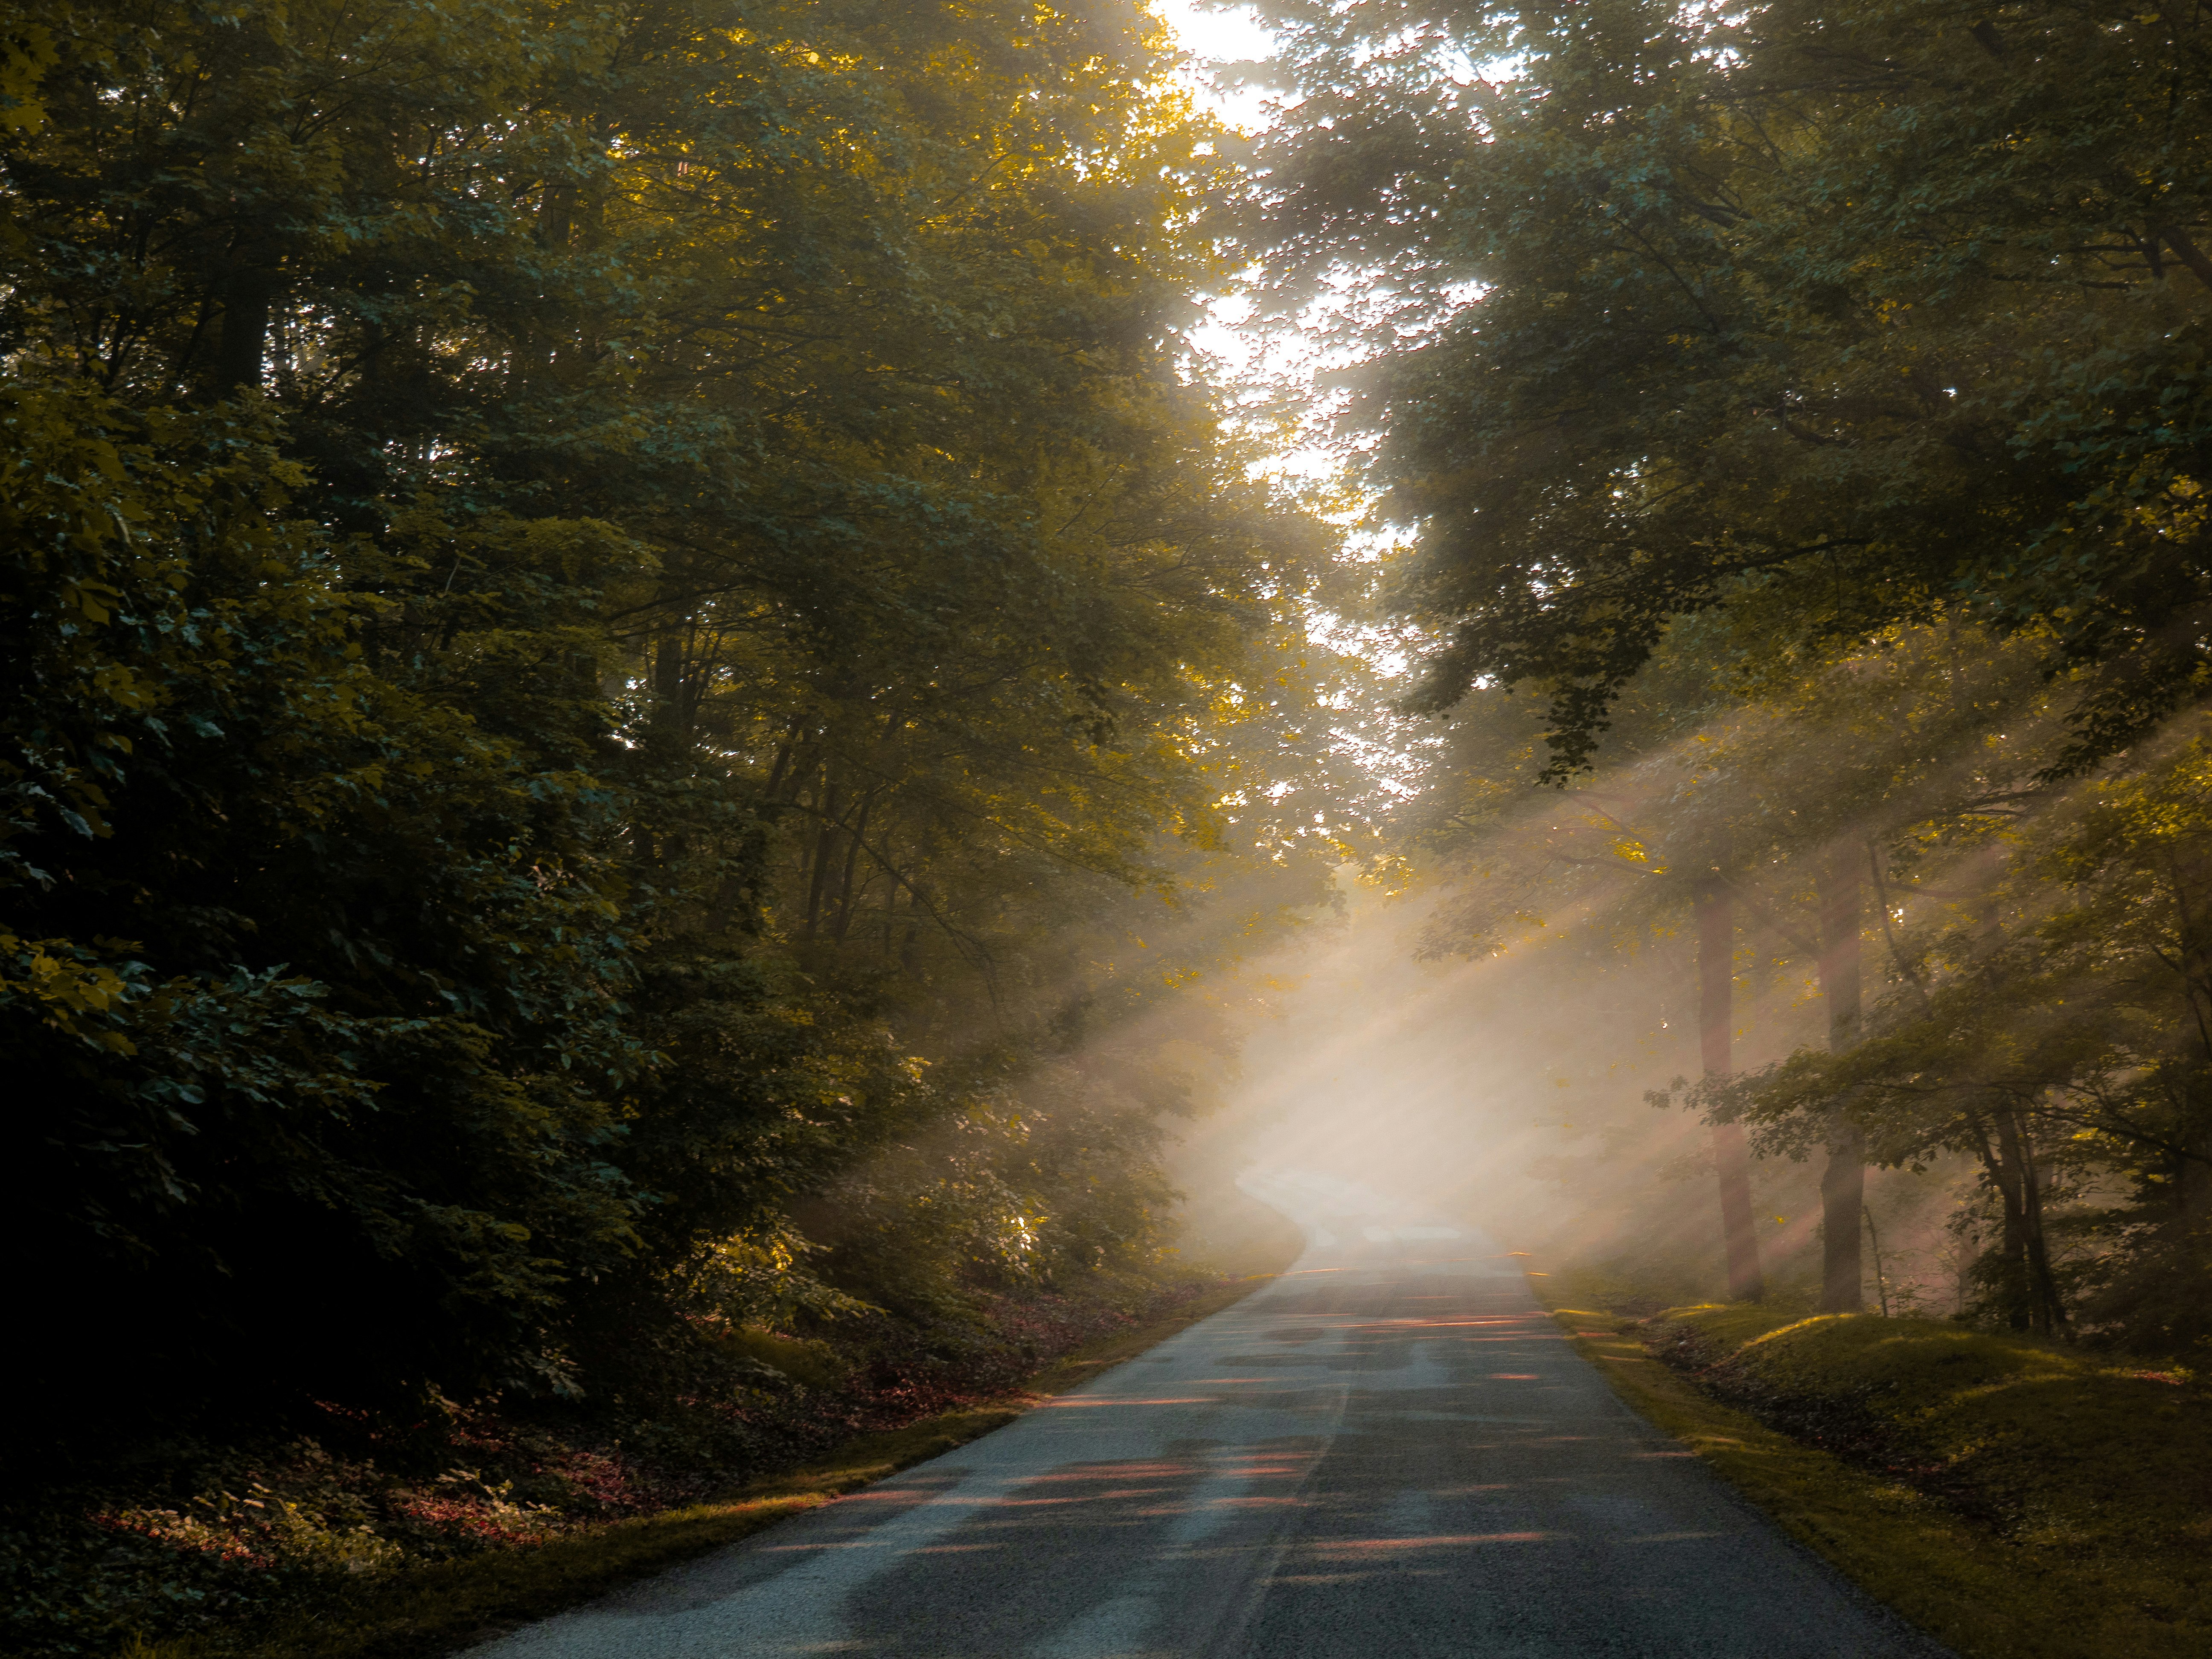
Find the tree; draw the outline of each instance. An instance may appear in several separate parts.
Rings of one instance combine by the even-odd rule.
[[[1140,1264],[1164,1243],[1151,1126],[1176,1103],[1169,1067],[1091,1098],[1053,1080],[1073,1045],[1224,966],[1320,898],[1341,841],[1310,804],[1332,762],[1324,697],[1337,671],[1302,622],[1334,543],[1300,503],[1251,478],[1180,336],[1195,286],[1222,270],[1194,218],[1225,164],[1165,78],[1165,36],[1121,11],[788,6],[231,8],[34,6],[6,70],[4,343],[20,399],[7,439],[14,557],[7,1052],[66,1109],[10,1125],[39,1194],[19,1218],[56,1302],[112,1305],[116,1340],[173,1359],[179,1410],[241,1378],[328,1393],[573,1389],[683,1367],[698,1284],[735,1260],[864,1279],[793,1241],[793,1214],[919,1146],[907,1197],[951,1182],[999,1219],[921,1233],[950,1278]],[[1045,1241],[1019,1261],[969,1248],[1005,1220]],[[127,1390],[150,1371],[85,1349],[71,1363]],[[1078,1141],[1129,1152],[1114,1194]]]
[[[1732,1074],[1735,933],[1733,908],[1726,883],[1710,879],[1698,886],[1693,903],[1698,945],[1698,1022],[1703,1076],[1709,1082],[1722,1082]],[[1733,1299],[1759,1302],[1765,1294],[1751,1198],[1747,1150],[1741,1124],[1717,1121],[1711,1125],[1712,1148],[1718,1185],[1729,1292]]]
[[[1371,474],[1392,516],[1419,527],[1420,546],[1399,601],[1434,640],[1419,705],[1447,709],[1478,682],[1528,686],[1548,700],[1553,776],[1587,764],[1620,694],[1681,618],[1721,609],[1740,620],[1744,673],[1844,650],[1893,626],[1953,618],[2051,641],[2057,662],[2075,666],[2073,743],[2053,763],[2077,768],[2124,747],[2197,692],[2206,590],[2197,499],[2208,442],[2202,362],[2211,280],[2203,128],[2179,113],[2206,90],[2202,20],[2093,3],[2008,8],[2002,21],[1943,3],[1688,13],[1613,3],[1447,12],[1271,4],[1297,100],[1258,156],[1250,246],[1279,265],[1278,306],[1295,310],[1332,270],[1371,274],[1370,365],[1346,418],[1376,438]],[[1515,64],[1494,86],[1466,65]]]
[[[13,1238],[55,1317],[98,1288],[141,1351],[212,1371],[225,1345],[267,1342],[281,1321],[287,1364],[258,1363],[279,1387],[330,1375],[394,1342],[450,1374],[528,1375],[565,1277],[609,1265],[629,1246],[634,1194],[606,1161],[617,1124],[605,1094],[641,1061],[620,1025],[619,882],[593,850],[606,809],[584,778],[368,670],[361,641],[374,605],[343,591],[337,549],[286,511],[292,469],[240,413],[138,415],[90,391],[16,392],[8,427],[11,565],[8,848],[9,1065],[47,1114],[14,1123],[27,1184]],[[90,1340],[62,1374],[78,1389],[108,1374],[118,1356]],[[513,675],[531,665],[519,615],[489,652]],[[541,737],[558,738],[558,698],[537,707]]]

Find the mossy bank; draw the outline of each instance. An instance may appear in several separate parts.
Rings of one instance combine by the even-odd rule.
[[[1980,1333],[1945,1322],[1862,1316],[1814,1316],[1747,1305],[1679,1307],[1639,1321],[1559,1304],[1541,1277],[1533,1281],[1572,1340],[1638,1411],[1692,1448],[1735,1486],[1867,1590],[1968,1659],[2110,1659],[2212,1651],[2212,1399],[2186,1374],[2145,1370],[2032,1340]]]

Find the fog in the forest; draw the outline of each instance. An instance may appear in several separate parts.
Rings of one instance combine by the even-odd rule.
[[[1491,955],[1436,958],[1426,947],[1456,888],[1449,879],[1393,894],[1348,866],[1339,874],[1336,909],[1316,915],[1299,941],[1251,969],[1253,999],[1241,1057],[1219,1087],[1218,1103],[1186,1125],[1170,1157],[1200,1252],[1211,1240],[1209,1209],[1228,1202],[1237,1176],[1295,1171],[1358,1184],[1427,1218],[1478,1228],[1540,1272],[1561,1264],[1621,1287],[1615,1297],[1698,1300],[1726,1297],[1721,1224],[1707,1129],[1674,1087],[1698,1073],[1694,946],[1686,926],[1647,927],[1626,939],[1614,917],[1585,913]],[[1866,1200],[1878,1243],[1867,1255],[1867,1305],[1942,1317],[1957,1310],[1972,1248],[1955,1226],[1977,1189],[1968,1161],[1944,1156],[1922,1169],[1869,1170]],[[1747,1071],[1822,1042],[1823,1016],[1814,975],[1751,927],[1739,942],[1734,1039],[1737,1067]],[[1813,1299],[1820,1291],[1821,1215],[1817,1164],[1777,1157],[1753,1161],[1753,1182],[1760,1254],[1771,1285]]]

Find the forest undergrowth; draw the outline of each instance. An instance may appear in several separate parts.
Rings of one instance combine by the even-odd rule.
[[[270,1626],[300,1621],[363,1587],[404,1583],[421,1569],[542,1546],[758,1490],[763,1482],[906,1429],[985,1414],[952,1438],[994,1425],[1040,1373],[1254,1282],[1193,1270],[1087,1284],[1077,1293],[976,1293],[961,1316],[924,1324],[884,1316],[842,1320],[800,1336],[748,1328],[708,1334],[688,1394],[636,1407],[563,1407],[531,1400],[447,1402],[411,1419],[319,1401],[282,1425],[118,1443],[115,1454],[47,1471],[46,1485],[12,1484],[0,1522],[0,1595],[7,1604],[0,1650],[28,1659],[117,1653],[135,1643],[198,1654],[258,1651]]]

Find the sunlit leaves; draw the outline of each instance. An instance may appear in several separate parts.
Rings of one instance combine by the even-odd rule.
[[[1280,5],[1301,103],[1262,153],[1255,244],[1285,262],[1287,300],[1328,266],[1379,272],[1402,298],[1380,310],[1352,422],[1380,437],[1373,467],[1395,515],[1420,527],[1422,551],[1399,600],[1434,641],[1423,706],[1446,708],[1478,681],[1525,684],[1551,699],[1553,766],[1569,773],[1591,759],[1619,695],[1683,614],[1748,607],[1767,655],[1845,651],[1889,625],[1953,616],[2053,638],[2069,660],[2096,667],[2077,684],[2075,765],[2123,747],[2199,686],[2197,635],[2174,624],[2206,586],[2186,504],[2205,467],[2204,331],[2212,274],[2197,246],[2212,218],[2202,131],[2171,112],[2204,70],[2199,26],[2115,8],[2013,9],[1993,54],[1953,7],[1916,3],[1679,14],[1622,3],[1449,15]]]

